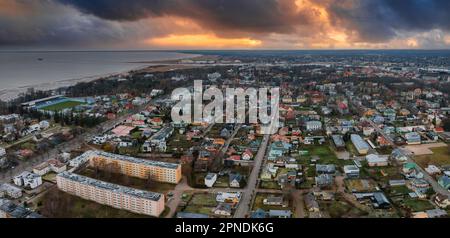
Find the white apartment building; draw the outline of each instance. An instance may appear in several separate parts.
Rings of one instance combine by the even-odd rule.
[[[164,211],[165,205],[165,199],[163,194],[140,190],[113,184],[82,176],[65,171],[57,175],[57,185],[59,189],[63,191],[79,197],[116,208],[130,211],[135,213],[158,217]]]

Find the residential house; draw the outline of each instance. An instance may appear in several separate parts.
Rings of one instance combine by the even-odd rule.
[[[167,149],[167,140],[172,134],[174,130],[174,128],[170,126],[162,129],[148,139],[144,144],[142,148],[143,152],[151,152],[154,150],[162,152],[165,152]]]
[[[251,150],[250,149],[246,149],[242,154],[242,160],[243,160],[247,161],[252,159],[253,158],[253,154]]]
[[[321,187],[327,187],[333,185],[334,179],[332,175],[328,174],[321,174],[317,176],[316,175],[315,180],[316,186]]]
[[[337,150],[345,150],[345,143],[343,139],[343,136],[341,135],[332,135],[331,137],[334,144]]]
[[[292,214],[293,213],[289,210],[269,210],[269,217],[272,218],[291,218]]]
[[[306,194],[304,198],[305,204],[306,207],[309,212],[320,212],[320,208],[318,202],[317,202],[315,197],[312,192],[310,192]]]
[[[441,176],[438,181],[439,185],[448,190],[450,189],[450,177],[446,175],[442,176]]]
[[[441,171],[437,166],[433,165],[428,165],[427,169],[426,167],[425,170],[426,172],[431,175],[441,174]]]
[[[322,122],[318,121],[310,121],[306,122],[306,130],[309,131],[317,131],[322,129]]]
[[[360,169],[355,165],[348,165],[344,166],[344,172],[347,178],[357,178],[359,177]]]
[[[316,173],[319,174],[335,174],[336,170],[336,166],[334,164],[330,164],[326,165],[317,164],[316,167]]]
[[[205,178],[204,181],[205,185],[209,188],[213,187],[214,183],[216,182],[217,178],[218,177],[216,173],[208,173]]]
[[[427,213],[429,219],[430,218],[434,218],[447,217],[448,215],[448,214],[445,210],[439,209],[434,209],[430,210],[426,210],[425,212]]]
[[[264,199],[263,198],[263,203],[264,205],[277,206],[285,206],[283,196],[279,196],[271,195]]]
[[[371,200],[373,204],[374,208],[385,209],[390,207],[391,205],[390,203],[384,194],[385,193],[379,192],[375,192],[371,198]]]
[[[239,192],[219,192],[216,197],[216,201],[222,203],[230,203],[235,204],[239,203],[241,197],[241,193]]]
[[[406,154],[402,149],[397,148],[393,150],[391,154],[391,158],[400,162],[406,162],[408,160],[408,156]]]
[[[241,186],[242,179],[242,175],[241,175],[238,173],[233,173],[229,175],[229,186],[235,188],[240,188]]]
[[[25,207],[14,204],[13,202],[5,199],[0,199],[0,218],[42,218],[42,216],[38,214],[33,212]]]
[[[213,213],[216,215],[225,216],[231,216],[232,214],[232,209],[230,204],[222,203],[220,203],[217,207],[213,209]]]
[[[450,198],[448,196],[441,194],[437,194],[434,199],[435,204],[439,207],[444,209],[450,206]]]
[[[369,166],[372,167],[379,167],[388,166],[388,158],[389,157],[380,155],[372,154],[371,154],[366,156],[366,161],[367,161]]]
[[[406,140],[406,143],[410,145],[414,145],[421,144],[421,137],[419,133],[415,132],[409,132],[411,133],[407,133],[404,135]]]

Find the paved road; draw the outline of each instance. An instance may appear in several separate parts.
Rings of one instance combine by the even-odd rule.
[[[234,218],[245,218],[249,213],[251,206],[251,201],[254,194],[257,186],[258,178],[260,171],[266,152],[268,144],[270,139],[270,135],[266,134],[263,138],[261,145],[256,156],[255,156],[253,169],[248,179],[247,184],[238,207],[235,213]]]
[[[450,196],[450,192],[438,184],[435,179],[430,176],[422,167],[417,165],[416,167],[418,171],[422,173],[424,175],[424,179],[429,183],[430,183],[434,190],[439,193],[449,196]],[[379,128],[374,122],[368,119],[365,120],[370,123],[372,127],[374,127],[376,131],[384,137],[385,137],[388,142],[390,143],[393,148],[399,148],[391,139],[391,138],[386,135],[384,131]],[[417,164],[416,163],[412,158],[413,155],[410,152],[407,157],[408,157],[408,162]]]

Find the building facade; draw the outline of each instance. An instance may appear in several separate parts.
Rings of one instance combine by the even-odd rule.
[[[95,167],[99,167],[103,166],[107,164],[114,164],[118,171],[116,172],[123,174],[134,177],[145,179],[151,178],[153,180],[160,182],[176,184],[180,181],[182,177],[181,172],[181,165],[174,163],[169,163],[157,161],[147,160],[126,156],[114,154],[109,153],[101,151],[89,151],[80,156],[86,157],[89,162],[90,166]]]
[[[165,206],[165,200],[163,194],[140,190],[109,183],[90,178],[67,172],[63,172],[57,175],[57,185],[60,190],[79,197],[116,208],[130,211],[135,213],[148,215],[150,216],[159,217],[164,210]]]

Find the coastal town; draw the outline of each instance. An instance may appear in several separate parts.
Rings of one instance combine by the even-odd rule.
[[[223,54],[218,53],[189,59],[176,60],[122,74],[43,92],[31,89],[12,102],[0,102],[0,218],[62,218],[66,217],[83,218],[144,218],[149,217],[172,218],[438,218],[450,216],[450,68],[448,56],[420,55],[413,57],[398,55],[332,55],[320,54],[287,56],[283,55]],[[275,134],[263,133],[263,123],[216,123],[206,118],[200,122],[174,122],[171,118],[171,111],[177,101],[169,96],[178,87],[192,88],[194,80],[202,80],[204,88],[280,88],[279,108],[280,121]]]

